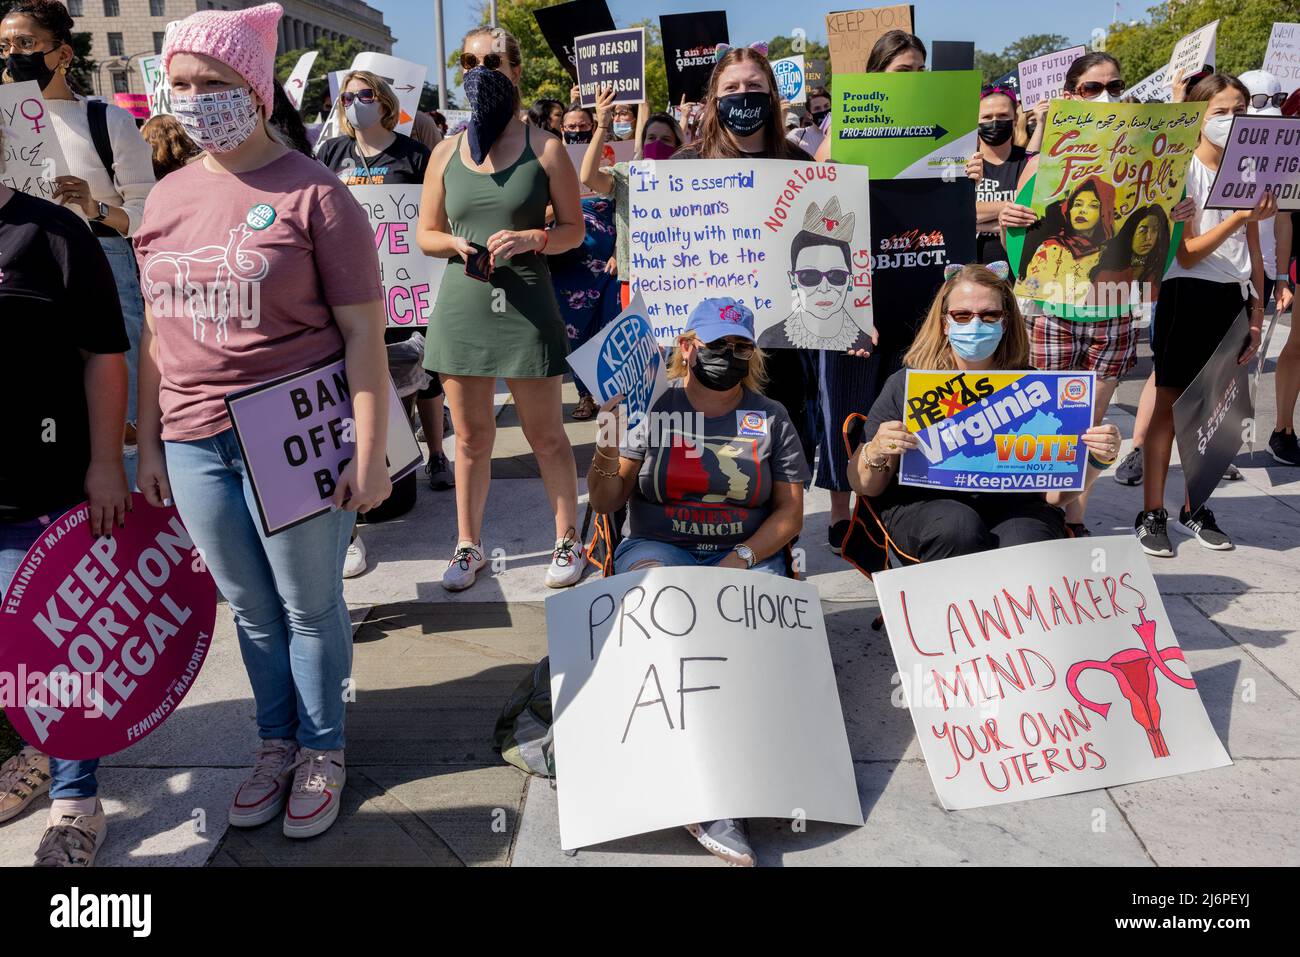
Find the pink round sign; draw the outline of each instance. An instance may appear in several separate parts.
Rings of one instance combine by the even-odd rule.
[[[114,529],[112,538],[93,538],[90,533],[86,503],[53,522],[26,555],[0,606],[0,697],[7,717],[24,740],[55,757],[84,760],[115,753],[148,735],[171,716],[192,686],[210,645],[216,610],[216,586],[174,508],[154,508],[136,491],[125,528]]]

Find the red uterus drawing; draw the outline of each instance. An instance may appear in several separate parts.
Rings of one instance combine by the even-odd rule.
[[[1106,671],[1114,677],[1121,692],[1128,701],[1135,721],[1145,729],[1154,757],[1160,758],[1169,756],[1170,752],[1160,727],[1161,712],[1157,699],[1157,671],[1179,686],[1188,689],[1196,689],[1194,678],[1176,675],[1166,662],[1171,658],[1186,662],[1183,653],[1176,645],[1158,650],[1155,643],[1156,622],[1146,618],[1144,609],[1139,609],[1140,623],[1132,626],[1142,640],[1143,648],[1125,648],[1104,661],[1092,660],[1079,661],[1069,667],[1066,678],[1067,689],[1083,708],[1093,711],[1105,719],[1112,704],[1094,702],[1083,695],[1077,687],[1078,678],[1091,668]]]

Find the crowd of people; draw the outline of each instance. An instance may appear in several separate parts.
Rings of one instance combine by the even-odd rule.
[[[163,53],[171,109],[138,129],[130,114],[72,90],[73,21],[59,0],[21,0],[0,22],[5,80],[38,82],[68,165],[50,202],[0,186],[0,301],[13,332],[3,394],[12,413],[11,450],[0,467],[0,594],[28,549],[61,514],[87,500],[95,536],[132,520],[124,447],[135,449],[134,485],[152,506],[176,506],[230,609],[257,706],[258,753],[228,812],[231,825],[250,828],[280,817],[287,837],[313,837],[332,826],[346,779],[344,682],[351,672],[352,634],[341,581],[370,567],[356,521],[414,501],[414,478],[390,482],[385,457],[387,377],[398,383],[427,444],[426,484],[455,495],[457,529],[440,582],[449,592],[470,589],[485,566],[484,518],[491,490],[496,381],[506,380],[555,520],[547,587],[573,587],[587,570],[577,471],[561,393],[567,358],[630,303],[628,159],[609,163],[609,144],[629,140],[632,160],[777,159],[830,162],[831,80],[797,109],[782,101],[764,46],[722,48],[700,101],[664,109],[619,103],[604,89],[593,108],[548,98],[524,103],[522,49],[505,29],[482,26],[464,37],[459,58],[472,117],[462,133],[422,113],[410,135],[398,132],[399,101],[381,76],[348,71],[331,106],[339,135],[313,146],[274,77],[279,5],[194,13],[168,34]],[[571,418],[601,422],[585,491],[592,511],[627,518],[612,560],[615,572],[700,564],[789,575],[792,545],[805,534],[805,490],[811,482],[831,495],[826,545],[838,554],[849,528],[853,493],[870,500],[898,551],[917,562],[1088,533],[1086,492],[997,494],[920,489],[897,482],[900,456],[917,442],[904,423],[905,370],[1085,370],[1097,375],[1095,422],[1084,434],[1088,486],[1117,463],[1123,438],[1105,418],[1118,381],[1135,367],[1142,318],[1150,318],[1154,369],[1117,482],[1145,485],[1134,531],[1148,555],[1172,556],[1164,494],[1173,440],[1172,406],[1245,306],[1251,323],[1241,362],[1255,355],[1267,307],[1294,310],[1293,214],[1279,215],[1271,197],[1241,212],[1204,208],[1233,115],[1295,111],[1297,98],[1264,72],[1235,77],[1211,71],[1175,82],[1174,99],[1206,104],[1185,198],[1167,218],[1155,208],[1116,243],[1087,183],[1056,208],[1061,236],[1026,252],[1024,269],[1149,280],[1159,294],[1099,321],[1060,316],[1014,294],[1007,231],[1034,226],[1041,216],[1018,199],[1036,171],[1048,103],[1024,111],[1011,85],[985,86],[977,106],[979,147],[964,171],[976,183],[976,262],[951,264],[907,342],[787,348],[757,335],[751,309],[730,297],[700,300],[666,358],[671,385],[653,409],[667,421],[704,423],[702,436],[619,430],[619,396],[598,405],[584,382]],[[338,481],[334,510],[267,536],[223,397],[341,355],[352,395],[356,452]],[[61,761],[28,745],[0,768],[0,824],[48,791],[53,801],[35,860],[43,866],[89,866],[108,834],[93,761]],[[373,230],[349,186],[421,185],[418,249],[448,262],[427,328],[389,331]],[[1300,383],[1300,344],[1292,335],[1277,360],[1277,422],[1268,444],[1277,462],[1300,466],[1293,416]],[[1109,53],[1090,52],[1069,66],[1061,97],[1107,103],[1125,97],[1121,66]],[[833,234],[810,235],[793,255],[814,288],[847,282],[848,247]],[[893,30],[874,44],[867,72],[924,71],[928,51],[917,36]],[[754,863],[742,820],[691,825],[704,847],[734,864]],[[258,286],[256,318],[230,300],[195,304],[177,290],[234,282]],[[1176,524],[1211,550],[1232,547],[1209,509],[1181,507]],[[707,502],[726,505],[726,522],[666,523],[664,515]],[[726,468],[705,468],[671,450],[685,441],[701,441]],[[840,427],[855,412],[867,418],[861,444],[846,451]],[[40,439],[49,418],[59,421],[59,442]],[[1184,224],[1170,269],[1171,221]],[[449,417],[455,456],[443,454]]]

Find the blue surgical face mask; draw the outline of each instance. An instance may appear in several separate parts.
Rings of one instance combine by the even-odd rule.
[[[951,347],[956,355],[968,361],[979,361],[989,358],[996,351],[1003,334],[1003,320],[993,323],[973,318],[969,322],[962,324],[946,320],[946,331]]]
[[[630,122],[620,122],[616,121],[612,125],[613,134],[621,139],[625,139],[631,136],[633,129],[633,124]]]

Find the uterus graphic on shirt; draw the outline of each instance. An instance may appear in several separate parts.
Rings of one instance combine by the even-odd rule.
[[[210,244],[189,252],[159,252],[148,255],[143,271],[142,284],[155,318],[189,318],[195,341],[205,342],[211,325],[216,345],[229,342],[231,319],[238,321],[242,328],[254,328],[260,324],[260,285],[269,273],[269,262],[262,253],[244,247],[253,235],[246,222],[231,228],[226,245]]]

